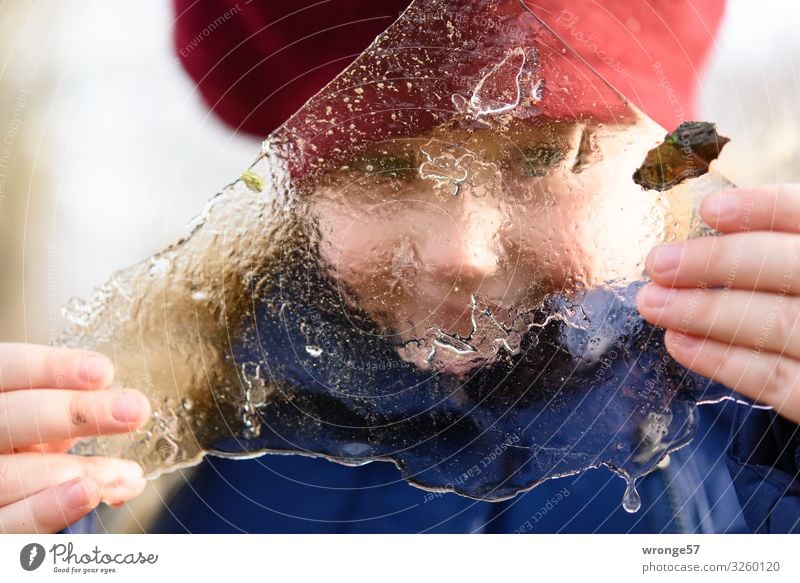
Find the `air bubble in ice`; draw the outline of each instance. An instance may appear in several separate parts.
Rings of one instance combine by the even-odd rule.
[[[319,358],[323,353],[323,349],[318,346],[314,345],[306,345],[305,349],[308,354],[314,358]]]
[[[544,79],[540,79],[532,86],[531,96],[534,102],[538,102],[542,100],[545,86],[545,82]]]
[[[70,299],[64,307],[62,312],[66,319],[71,323],[81,327],[87,327],[91,319],[91,311],[88,306],[88,302],[76,297]]]
[[[71,298],[67,303],[62,310],[64,317],[71,323],[81,328],[87,328],[113,298],[118,298],[125,304],[130,303],[130,297],[118,286],[116,278],[112,277],[108,282],[98,287],[92,296],[88,301],[77,298]],[[125,314],[120,312],[120,318],[124,318]]]
[[[243,407],[241,420],[242,424],[242,437],[245,439],[254,439],[260,436],[261,430],[261,423],[255,407],[250,402],[246,402]]]
[[[526,62],[525,49],[517,48],[512,51],[488,73],[481,79],[475,88],[469,102],[469,109],[475,116],[490,115],[496,115],[512,111],[519,105],[521,97],[520,79]]]
[[[177,459],[180,449],[177,443],[168,437],[162,436],[155,442],[155,448],[164,463],[169,463]]]
[[[209,297],[207,292],[202,290],[196,290],[191,293],[191,299],[196,302],[206,301]]]
[[[163,277],[169,273],[171,268],[171,261],[167,257],[163,256],[159,256],[151,259],[151,266],[149,271],[150,277]]]
[[[646,463],[656,456],[666,450],[670,444],[665,438],[669,431],[669,427],[673,416],[671,411],[668,409],[663,412],[650,411],[639,426],[640,441],[637,447],[637,453],[633,460],[638,463]]]
[[[436,156],[423,147],[420,151],[426,160],[419,167],[419,175],[422,179],[431,181],[439,188],[445,189],[451,196],[457,196],[462,186],[469,176],[469,163],[474,159],[470,153],[458,157],[446,152]]]

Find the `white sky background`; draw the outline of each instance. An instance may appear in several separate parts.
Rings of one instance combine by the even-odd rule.
[[[107,0],[73,1],[63,21],[66,25],[58,36],[58,46],[51,54],[61,75],[51,127],[54,142],[65,149],[57,162],[54,192],[59,207],[51,242],[62,250],[63,261],[79,260],[81,268],[69,281],[72,292],[89,291],[85,281],[90,273],[96,283],[110,271],[146,257],[185,233],[184,225],[201,209],[205,200],[241,174],[255,158],[260,146],[258,140],[232,136],[233,132],[210,115],[174,56],[170,28],[170,2],[111,2]]]
[[[237,135],[208,112],[175,57],[171,34],[171,3],[167,1],[49,0],[34,2],[0,1],[0,18],[14,21],[5,29],[17,38],[5,37],[11,52],[0,56],[9,65],[0,76],[0,92],[30,91],[29,106],[23,117],[24,137],[15,146],[31,153],[35,184],[13,195],[29,198],[26,211],[14,217],[17,224],[23,220],[20,272],[5,275],[25,283],[4,298],[24,312],[24,321],[13,327],[13,339],[45,342],[65,324],[56,311],[72,296],[86,296],[113,271],[141,260],[185,234],[187,223],[202,209],[204,202],[248,167],[259,151],[259,140]],[[7,341],[11,335],[0,321],[0,337]]]
[[[16,154],[27,156],[31,174],[12,195],[20,198],[0,208],[0,215],[13,213],[15,245],[3,244],[0,254],[14,254],[13,268],[5,268],[6,289],[0,287],[0,313],[9,315],[0,324],[0,339],[45,342],[64,325],[56,312],[72,296],[86,296],[113,271],[143,259],[178,238],[206,199],[241,173],[257,155],[259,141],[237,135],[210,116],[176,61],[170,35],[171,4],[165,0],[114,1],[104,0],[0,0],[0,94],[9,102],[23,90],[29,93],[22,134],[15,144]],[[800,174],[800,1],[733,0],[701,98],[701,118],[717,122],[722,133],[734,139],[721,160],[723,169],[739,184],[799,180]]]
[[[717,122],[720,133],[733,139],[722,154],[718,168],[740,185],[800,182],[800,0],[729,0],[728,10],[716,49],[705,75],[699,105],[700,119]]]

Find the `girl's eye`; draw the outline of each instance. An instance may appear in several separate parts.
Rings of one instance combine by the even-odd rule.
[[[554,146],[546,146],[526,147],[521,152],[521,169],[523,175],[531,177],[541,177],[547,175],[553,167],[557,166],[564,160],[565,156],[564,152],[560,149]]]

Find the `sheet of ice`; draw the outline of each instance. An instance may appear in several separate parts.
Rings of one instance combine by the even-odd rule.
[[[730,183],[707,167],[663,187],[641,188],[632,177],[668,133],[635,109],[517,0],[426,0],[417,2],[340,76],[264,142],[263,151],[245,174],[213,198],[188,237],[144,262],[112,275],[92,299],[73,301],[65,310],[74,325],[64,336],[65,343],[101,351],[115,360],[119,384],[144,389],[154,404],[152,422],[132,435],[85,440],[76,451],[136,459],[151,475],[198,462],[205,454],[246,457],[273,452],[323,456],[348,465],[391,460],[414,485],[489,500],[505,499],[550,478],[605,464],[629,482],[624,508],[638,509],[635,481],[693,437],[697,404],[731,395],[680,367],[664,352],[661,332],[639,319],[633,301],[648,250],[659,242],[704,234],[694,212],[701,197]]]

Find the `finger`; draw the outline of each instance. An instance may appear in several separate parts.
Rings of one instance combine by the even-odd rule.
[[[772,294],[734,290],[673,289],[651,284],[641,289],[637,296],[637,307],[644,318],[655,325],[692,335],[751,348],[783,354],[800,359],[800,305],[798,299]]]
[[[80,437],[128,432],[140,426],[150,415],[150,401],[140,392],[132,390],[72,391],[51,389],[23,390],[0,393],[0,452],[36,444],[42,444]]]
[[[39,453],[66,453],[80,441],[80,438],[72,438],[49,443],[25,446],[13,449],[11,453],[26,453],[30,452]]]
[[[0,343],[0,392],[18,389],[45,388],[93,389],[106,387],[112,381],[114,374],[113,365],[109,359],[99,354],[75,349],[59,348],[46,346],[14,343]]]
[[[88,457],[65,454],[48,454],[26,453],[0,456],[0,507],[22,500],[47,489],[80,477],[88,477],[97,484],[102,501],[113,503],[125,502],[140,494],[146,485],[141,466],[134,462],[125,460],[100,457]]]
[[[796,234],[800,232],[800,184],[761,187],[724,191],[710,195],[703,200],[700,207],[701,217],[712,227],[724,233],[747,231],[779,231]]]
[[[733,234],[716,237],[705,237],[680,243],[673,243],[657,247],[650,252],[646,260],[647,272],[654,282],[667,286],[680,287],[696,287],[701,284],[710,287],[723,287],[777,292],[800,295],[800,236],[783,233],[758,232]]]
[[[99,488],[93,480],[83,477],[53,487],[7,506],[0,508],[0,532],[22,534],[45,533],[55,533],[72,524],[88,513],[100,503]]]
[[[668,352],[682,365],[704,376],[721,383],[754,400],[773,407],[777,412],[796,423],[800,423],[800,362],[788,357],[707,339],[684,335],[673,330],[668,330],[665,335],[665,342]]]

